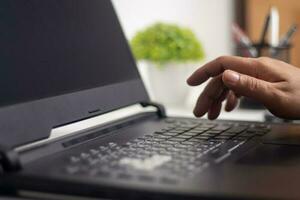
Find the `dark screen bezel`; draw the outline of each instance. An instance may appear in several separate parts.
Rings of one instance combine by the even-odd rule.
[[[48,138],[53,128],[68,124],[99,115],[127,106],[143,102],[149,101],[148,95],[146,93],[141,79],[137,79],[129,81],[96,88],[73,93],[48,98],[1,108],[0,111],[0,143],[8,147],[15,147],[43,139]]]

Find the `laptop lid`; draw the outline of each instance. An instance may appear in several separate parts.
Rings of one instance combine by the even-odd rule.
[[[129,105],[149,100],[127,43],[110,0],[8,0],[0,0],[0,7],[0,131],[0,144],[12,147],[47,138],[53,128],[114,110]]]

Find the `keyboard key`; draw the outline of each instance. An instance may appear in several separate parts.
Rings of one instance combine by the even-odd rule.
[[[215,145],[221,142],[217,141],[218,140],[213,141],[215,140],[206,140],[208,141],[203,141],[199,142],[199,146],[206,145]]]
[[[187,139],[179,138],[170,138],[169,141],[182,142],[186,140]]]
[[[199,135],[201,136],[196,136],[195,139],[203,140],[207,140],[211,138],[210,136],[205,136]]]
[[[181,135],[193,136],[196,136],[202,133],[194,132],[186,132]]]
[[[202,133],[208,130],[209,129],[192,129],[187,132],[200,134]]]
[[[238,135],[235,133],[221,132],[223,133],[219,134],[219,136],[233,136],[231,137]]]
[[[153,138],[152,141],[155,142],[160,142],[165,140],[166,139],[158,138]]]
[[[238,135],[240,136],[244,137],[243,136],[247,137],[251,137],[255,135],[255,133],[250,133],[252,132],[248,133],[250,132],[244,132]]]
[[[203,141],[203,139],[191,138],[192,139],[188,139],[187,141],[194,142],[198,142]]]
[[[168,133],[175,133],[180,134],[186,131],[178,130],[173,129],[175,130],[169,130]]]
[[[165,129],[161,129],[160,132],[167,132],[171,130],[173,130],[173,128],[163,128]]]
[[[180,133],[175,133],[165,132],[167,133],[163,133],[163,135],[168,136],[175,136],[179,134]]]
[[[160,144],[167,144],[165,145],[171,144],[169,145],[174,145],[179,143],[179,141],[173,141],[167,140],[169,141],[165,141]]]
[[[215,135],[218,135],[216,134],[212,134],[204,132],[205,133],[200,134],[199,136],[211,137]]]
[[[179,148],[174,147],[167,149],[173,153],[177,153],[182,151],[182,148]]]
[[[181,144],[186,145],[194,145],[198,143],[199,142],[184,141],[186,142],[181,142]]]
[[[193,137],[194,136],[183,135],[180,135],[173,137],[176,138],[189,139]]]
[[[213,131],[225,131],[230,128],[232,127],[230,126],[222,125],[218,125],[220,126],[217,126],[211,129]]]
[[[211,135],[217,135],[221,133],[223,131],[218,131],[208,130],[210,131],[206,131],[205,133]]]
[[[186,128],[180,127],[176,128],[173,130],[179,131],[183,131],[184,132],[190,130],[192,128],[188,128],[184,127]]]
[[[231,138],[233,136],[226,136],[222,135],[224,136],[217,136],[213,138],[216,139],[227,140]]]
[[[176,144],[174,147],[181,149],[185,149],[189,147],[188,146],[183,144]]]
[[[210,142],[219,143],[223,143],[227,141],[226,139],[220,139],[214,138],[209,140]]]
[[[231,133],[240,133],[245,130],[246,130],[247,127],[243,126],[239,126],[241,127],[238,126],[237,127],[233,127],[226,131],[226,132]]]
[[[154,135],[154,138],[167,139],[173,136],[160,135]]]

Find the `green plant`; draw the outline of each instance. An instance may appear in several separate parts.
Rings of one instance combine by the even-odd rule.
[[[157,23],[143,30],[138,32],[131,41],[131,45],[132,49],[134,55],[137,60],[146,60],[161,64],[168,62],[182,62],[202,60],[205,57],[203,48],[193,32],[189,29],[180,27],[176,25],[160,23]]]

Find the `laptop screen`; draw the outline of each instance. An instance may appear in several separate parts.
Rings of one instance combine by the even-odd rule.
[[[132,80],[140,79],[132,57],[111,4],[110,0],[11,0],[0,0],[0,92],[1,96],[0,101],[0,107],[75,92]]]

